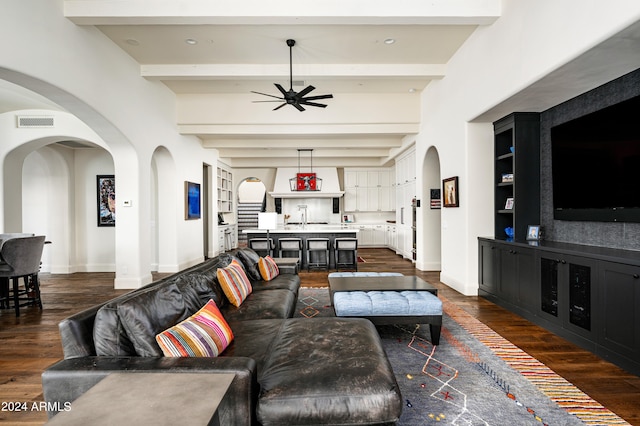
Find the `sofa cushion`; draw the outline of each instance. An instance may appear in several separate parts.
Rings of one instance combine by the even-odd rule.
[[[164,355],[154,338],[157,334],[182,321],[194,313],[190,311],[176,283],[172,282],[155,290],[139,294],[118,304],[117,311],[123,326],[135,349],[135,353],[139,356],[159,357]]]
[[[279,275],[279,269],[275,261],[269,256],[260,257],[258,263],[260,274],[263,280],[270,281]]]
[[[248,248],[238,249],[235,253],[236,255],[241,261],[244,266],[248,276],[252,280],[261,280],[262,278],[259,269],[258,264],[260,257],[256,252]]]
[[[234,260],[226,267],[217,269],[217,278],[227,298],[232,305],[239,307],[252,291],[252,288],[248,278],[246,275],[242,266],[238,261]]]
[[[217,281],[217,268],[210,268],[205,270],[193,271],[179,275],[175,278],[175,282],[183,296],[190,312],[195,312],[210,300],[213,299],[219,308],[226,304],[226,299],[223,295],[222,290]]]
[[[156,340],[164,355],[170,357],[216,357],[226,349],[234,338],[232,331],[220,312],[214,300],[210,300],[197,312],[187,319],[157,335]]]
[[[297,295],[299,291],[300,283],[300,279],[299,275],[289,274],[284,274],[282,273],[270,281],[266,281],[262,280],[258,281],[251,281],[252,289],[253,293],[263,290],[286,289],[292,292]]]
[[[253,292],[241,306],[237,307],[230,304],[222,308],[221,311],[228,322],[252,320],[259,319],[283,319],[292,317],[295,310],[296,300],[296,295],[289,290],[281,289],[272,289],[274,290]]]

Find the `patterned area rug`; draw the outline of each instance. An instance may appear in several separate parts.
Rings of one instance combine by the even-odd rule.
[[[574,386],[440,295],[444,307],[443,326],[440,345],[434,346],[430,343],[428,326],[379,326],[378,331],[396,376],[405,404],[398,426],[431,425],[628,425],[629,424],[590,398]],[[328,289],[301,288],[296,316],[311,318],[335,316],[329,302]]]

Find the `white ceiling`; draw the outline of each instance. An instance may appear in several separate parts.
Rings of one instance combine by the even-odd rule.
[[[289,89],[289,50],[286,39],[297,40],[292,50],[294,90],[299,91],[308,85],[317,87],[310,95],[335,94],[362,94],[380,97],[413,93],[415,97],[430,81],[444,77],[448,61],[479,25],[489,25],[499,17],[500,0],[436,0],[429,2],[414,0],[393,3],[353,0],[349,3],[333,0],[312,3],[289,0],[260,1],[256,0],[203,2],[198,0],[156,1],[151,9],[144,0],[117,2],[106,0],[65,0],[65,16],[78,25],[94,25],[138,63],[142,78],[161,81],[179,96],[185,94],[220,96],[249,95],[246,102],[271,100],[250,91],[279,95],[274,83]],[[192,132],[203,140],[203,146],[220,149],[220,156],[235,166],[248,166],[256,162],[256,144],[268,150],[259,154],[265,166],[293,165],[298,148],[314,147],[314,160],[339,166],[350,164],[376,165],[385,163],[399,148],[406,133],[401,130],[388,133],[344,133],[328,131],[317,137],[291,129],[271,135],[223,134],[207,133],[205,123],[199,123],[199,129]],[[270,111],[280,103],[261,103],[268,114],[291,114],[282,110]],[[306,121],[319,111],[304,111]],[[324,102],[331,109],[335,98]],[[384,43],[393,38],[394,44]]]

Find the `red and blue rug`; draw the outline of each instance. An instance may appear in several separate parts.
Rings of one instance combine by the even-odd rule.
[[[435,346],[430,343],[428,326],[379,326],[378,330],[406,404],[398,425],[622,425],[628,424],[541,363],[518,348],[454,304],[440,296],[445,314],[440,345]],[[296,316],[305,317],[327,317],[335,315],[329,304],[328,289],[301,288]]]

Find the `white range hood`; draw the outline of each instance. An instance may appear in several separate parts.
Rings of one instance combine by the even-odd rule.
[[[307,172],[307,171],[292,167],[293,168],[277,168],[273,192],[268,193],[274,198],[333,198],[340,197],[345,193],[340,188],[338,177],[337,168],[333,167],[314,167],[313,171],[322,182],[321,189],[316,191],[304,191],[306,190],[294,191],[291,190],[290,180],[296,177],[299,172]]]

